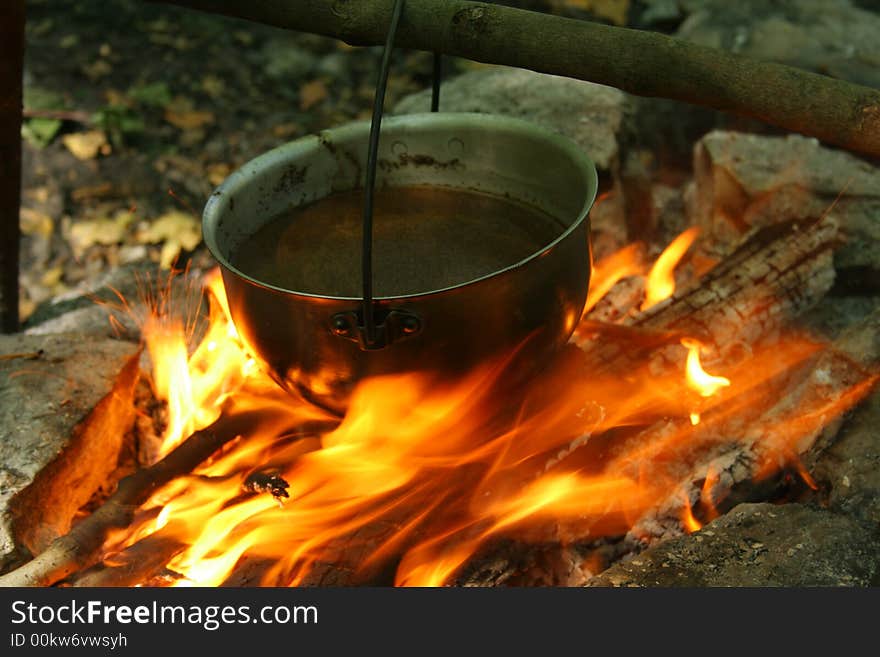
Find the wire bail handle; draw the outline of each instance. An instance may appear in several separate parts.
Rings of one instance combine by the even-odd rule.
[[[395,0],[389,29],[383,51],[373,106],[369,138],[364,187],[364,200],[362,228],[362,303],[359,310],[334,314],[331,323],[331,331],[338,336],[358,342],[363,350],[375,350],[384,348],[396,340],[415,335],[421,331],[421,319],[414,313],[403,310],[386,310],[374,304],[373,289],[372,254],[373,210],[376,174],[378,161],[378,149],[387,83],[396,34],[404,6],[404,0]],[[433,67],[431,112],[439,111],[439,98],[442,69],[442,54],[434,52]]]

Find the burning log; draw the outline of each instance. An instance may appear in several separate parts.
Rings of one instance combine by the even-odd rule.
[[[717,347],[719,356],[744,347],[816,304],[830,289],[834,281],[833,250],[838,243],[837,221],[830,215],[821,218],[786,222],[756,230],[728,257],[687,290],[639,314],[624,319],[621,323],[676,343],[681,335],[693,336]],[[644,350],[634,354],[632,344],[624,346],[613,342],[596,346],[588,341],[591,335],[617,329],[591,322],[588,314],[587,321],[578,328],[575,339],[593,358],[616,367],[645,355]],[[657,341],[647,341],[646,349],[656,349]]]
[[[183,544],[163,536],[149,536],[131,546],[121,553],[114,556],[110,563],[102,563],[80,572],[73,578],[72,585],[78,587],[122,587],[131,586],[147,581],[164,568],[166,563],[185,548]]]
[[[99,552],[110,530],[128,526],[137,507],[145,501],[160,487],[178,476],[188,473],[228,442],[240,434],[253,419],[246,412],[238,416],[223,417],[212,425],[196,432],[159,462],[150,467],[142,469],[120,481],[117,491],[90,515],[73,527],[69,533],[53,541],[46,550],[21,567],[0,577],[0,586],[48,586],[61,580],[80,569],[90,566],[100,557]]]
[[[130,586],[165,576],[174,576],[165,570],[166,564],[185,549],[186,545],[180,541],[165,534],[158,535],[153,534],[104,559],[101,563],[83,571],[79,571],[70,578],[70,583],[77,587],[115,587]],[[269,494],[278,501],[288,497],[287,489],[289,485],[283,478],[273,472],[256,471],[247,476],[242,486],[243,493],[247,495],[262,494]],[[234,475],[223,477],[210,477],[193,475],[189,477],[209,481],[216,479],[231,479]],[[172,536],[176,533],[171,527]]]
[[[493,543],[477,553],[461,569],[455,580],[456,585],[493,586],[503,583],[529,581],[533,570],[541,571],[544,585],[581,585],[580,579],[603,570],[618,557],[689,534],[740,502],[763,499],[778,489],[786,473],[798,471],[810,487],[813,482],[803,463],[812,461],[836,435],[841,414],[859,402],[875,386],[878,376],[867,373],[862,363],[877,360],[878,352],[855,359],[845,351],[847,342],[837,340],[832,348],[792,369],[779,368],[788,381],[780,387],[774,384],[771,395],[749,394],[742,403],[716,408],[717,416],[706,415],[699,427],[685,429],[686,420],[663,420],[624,439],[596,437],[612,455],[605,467],[629,469],[633,477],[650,481],[665,481],[669,495],[637,520],[625,535],[612,542],[590,539],[590,523],[555,523],[544,528],[543,541],[536,543],[507,538]],[[865,322],[858,333],[845,339],[860,342],[874,336],[876,326]],[[681,549],[680,541],[673,547],[653,551],[664,556]],[[580,457],[574,449],[566,457],[573,462]],[[564,458],[551,467],[565,466]],[[604,575],[595,581],[608,582]]]
[[[620,28],[495,5],[462,1],[437,3],[433,0],[408,0],[396,39],[399,46],[455,55],[482,62],[507,65],[615,86],[636,95],[670,98],[751,117],[869,155],[880,156],[880,91],[783,65],[759,61],[654,33]],[[278,3],[231,0],[156,0],[285,28],[338,38],[355,45],[377,45],[385,42],[393,3],[382,0],[318,0],[293,7]]]

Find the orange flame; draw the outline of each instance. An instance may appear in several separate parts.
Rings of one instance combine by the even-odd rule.
[[[675,280],[673,274],[674,270],[699,233],[699,227],[691,227],[676,237],[660,255],[648,274],[646,281],[645,298],[640,310],[644,311],[672,296],[676,288]]]
[[[347,574],[344,583],[368,582],[391,563],[398,563],[394,582],[401,585],[443,586],[478,552],[500,539],[559,541],[626,534],[641,517],[681,490],[683,465],[724,445],[723,440],[755,441],[755,436],[722,429],[731,421],[741,424],[771,408],[775,396],[767,392],[787,385],[787,373],[816,357],[818,344],[793,337],[725,364],[726,378],[705,373],[699,361],[700,343],[691,339],[681,340],[689,352],[684,377],[674,358],[666,368],[647,362],[628,363],[624,371],[589,364],[590,353],[571,346],[525,390],[511,390],[505,383],[508,358],[490,362],[458,382],[438,381],[423,372],[366,379],[357,389],[345,417],[340,420],[286,394],[259,371],[238,340],[230,320],[219,275],[209,281],[212,298],[210,323],[196,349],[187,350],[182,323],[154,317],[144,328],[153,361],[156,391],[168,400],[170,420],[161,451],[218,417],[253,416],[245,436],[191,473],[161,488],[143,505],[131,527],[104,547],[108,565],[137,541],[158,539],[173,547],[164,566],[178,586],[227,584],[306,585]],[[791,460],[804,438],[868,393],[864,379],[813,413],[785,413],[761,449],[761,471]],[[253,473],[272,470],[289,483],[284,505],[267,493],[255,494],[244,486]],[[616,326],[604,340],[633,340],[626,327]],[[700,528],[688,502],[682,522],[690,532]],[[700,409],[693,409],[694,391],[699,395]]]
[[[686,338],[681,340],[681,344],[689,350],[686,363],[686,379],[688,387],[703,397],[710,397],[714,395],[722,388],[730,386],[730,380],[724,377],[709,375],[703,368],[700,361],[700,352],[702,345],[695,340]],[[694,423],[698,424],[699,418],[698,414]]]
[[[224,403],[254,371],[255,362],[248,358],[242,359],[241,346],[232,323],[226,320],[228,305],[219,271],[215,270],[206,278],[205,285],[214,300],[208,331],[191,355],[188,348],[188,332],[183,320],[170,313],[153,313],[146,319],[143,329],[146,345],[153,364],[153,383],[156,397],[168,402],[168,424],[155,459],[161,458],[193,432],[207,426],[219,417]]]
[[[692,507],[689,499],[685,495],[682,513],[681,520],[686,532],[689,534],[700,530],[703,525],[694,517]]]
[[[643,257],[644,245],[640,243],[633,243],[611,254],[593,265],[590,281],[588,296],[583,313],[588,313],[620,280],[629,277],[643,274],[645,267],[643,263]]]

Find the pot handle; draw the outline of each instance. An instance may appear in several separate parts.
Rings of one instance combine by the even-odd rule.
[[[377,350],[404,339],[413,337],[422,331],[422,322],[419,316],[412,312],[401,310],[386,310],[379,308],[376,315],[380,321],[375,327],[376,331],[372,342],[366,342],[363,318],[358,311],[350,311],[334,314],[331,319],[330,331],[335,335],[358,343],[361,349],[365,351]]]
[[[394,47],[394,42],[405,0],[395,0],[389,29],[382,57],[374,100],[368,146],[364,187],[364,202],[362,226],[362,274],[363,298],[360,310],[338,313],[331,318],[331,332],[338,336],[358,342],[363,350],[382,349],[398,339],[415,335],[421,331],[422,321],[417,315],[408,311],[396,310],[385,311],[374,302],[372,268],[372,237],[374,194],[378,155],[378,147],[391,57]],[[442,62],[442,55],[434,52],[431,112],[438,112]]]

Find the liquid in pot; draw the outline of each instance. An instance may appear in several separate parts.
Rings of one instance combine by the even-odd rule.
[[[376,189],[374,199],[373,252],[373,290],[376,297],[391,297],[432,291],[480,278],[519,262],[551,243],[566,229],[556,218],[524,204],[485,194],[428,186]],[[363,190],[333,194],[310,205],[276,216],[239,246],[229,259],[236,268],[257,280],[289,290],[322,296],[360,297],[362,293],[361,267]]]

